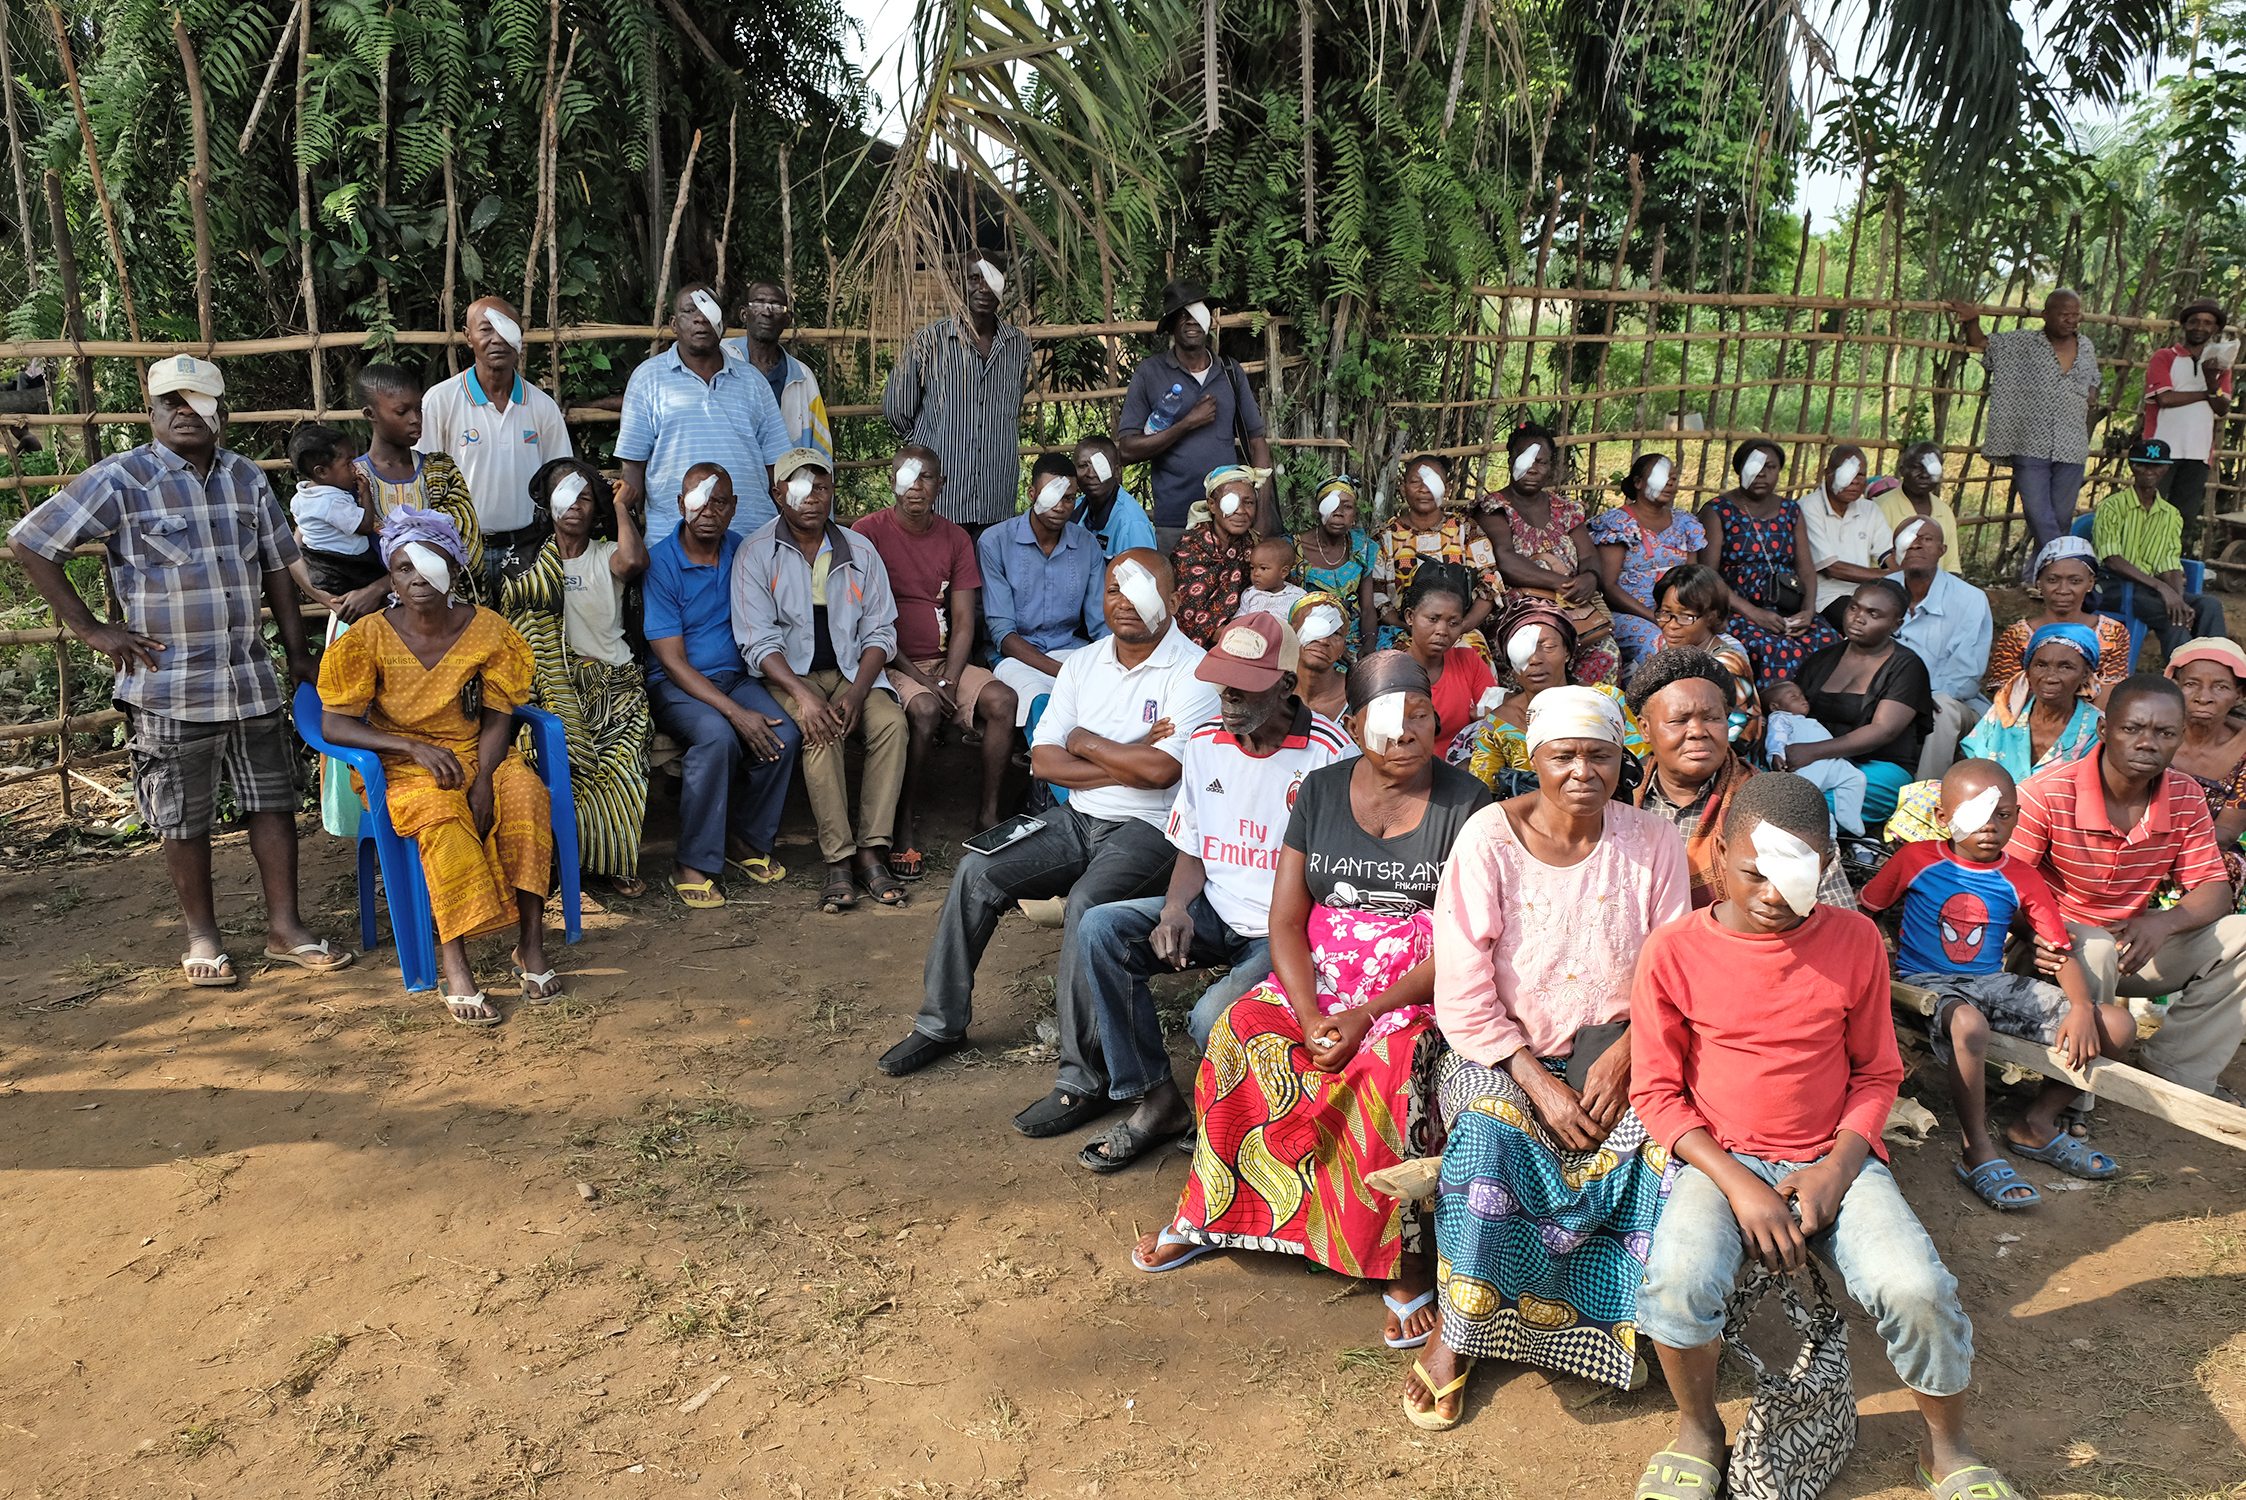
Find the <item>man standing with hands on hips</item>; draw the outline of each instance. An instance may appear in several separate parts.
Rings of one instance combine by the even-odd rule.
[[[1168,336],[1169,348],[1149,354],[1133,372],[1118,426],[1117,446],[1124,463],[1148,462],[1152,467],[1152,517],[1160,549],[1172,553],[1188,527],[1187,511],[1204,496],[1204,480],[1213,470],[1240,462],[1268,473],[1273,466],[1264,417],[1238,363],[1216,352],[1216,318],[1205,287],[1182,279],[1165,286],[1156,333]],[[1258,484],[1256,532],[1269,537],[1283,530],[1272,480],[1267,477]]]
[[[184,976],[197,987],[232,987],[240,978],[221,942],[212,884],[211,835],[215,786],[223,775],[246,819],[267,913],[266,958],[319,972],[342,968],[355,957],[311,936],[298,911],[296,749],[260,621],[260,600],[270,607],[292,679],[303,685],[316,676],[288,567],[301,555],[266,479],[252,461],[220,446],[224,378],[215,363],[178,355],[149,370],[151,443],[99,461],[17,523],[8,536],[19,564],[64,627],[117,666],[113,700],[126,711],[135,795],[146,826],[163,840],[166,867],[182,910],[189,946],[180,959]],[[73,548],[96,541],[106,546],[121,623],[98,621],[63,572]]]
[[[561,410],[554,399],[521,376],[525,334],[512,306],[500,297],[486,295],[468,306],[464,333],[475,359],[469,369],[429,388],[422,398],[423,425],[416,452],[449,454],[467,483],[483,538],[486,600],[497,600],[499,583],[530,568],[541,541],[529,488],[530,479],[549,459],[575,456]]]

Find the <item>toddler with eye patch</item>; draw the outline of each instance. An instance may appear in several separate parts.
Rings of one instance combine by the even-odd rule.
[[[1299,559],[1295,542],[1289,535],[1276,535],[1259,540],[1251,551],[1249,586],[1242,591],[1234,619],[1262,612],[1284,621],[1296,603],[1305,597],[1305,588],[1289,580]]]

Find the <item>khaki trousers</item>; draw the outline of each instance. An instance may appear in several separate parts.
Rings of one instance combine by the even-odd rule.
[[[889,847],[906,764],[910,723],[895,697],[878,685],[867,692],[857,730],[865,751],[856,836],[852,833],[844,745],[839,741],[813,748],[807,738],[799,755],[806,787],[816,821],[822,859],[830,865],[850,860],[859,848]],[[830,703],[840,699],[852,685],[837,669],[800,674],[804,683]],[[784,711],[801,726],[793,695],[774,694]]]
[[[2094,1001],[2105,1005],[2121,997],[2173,996],[2159,1031],[2140,1047],[2140,1064],[2148,1071],[2203,1093],[2210,1093],[2246,1037],[2246,916],[2230,914],[2197,931],[2172,938],[2134,975],[2120,976],[2117,944],[2106,928],[2069,923],[2077,954],[2086,969]]]

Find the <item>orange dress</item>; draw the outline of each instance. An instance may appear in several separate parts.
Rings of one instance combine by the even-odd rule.
[[[547,790],[511,745],[492,777],[494,820],[488,836],[477,836],[465,787],[442,789],[432,774],[404,754],[382,753],[389,815],[399,835],[416,839],[440,943],[512,926],[518,918],[514,892],[547,895],[554,854]],[[387,612],[364,618],[327,648],[320,664],[319,690],[324,708],[364,719],[376,729],[451,751],[471,782],[477,772],[480,719],[465,713],[461,697],[469,682],[481,680],[482,708],[508,714],[529,696],[534,662],[524,638],[495,611],[479,608],[465,630],[435,667],[425,667],[397,634]]]

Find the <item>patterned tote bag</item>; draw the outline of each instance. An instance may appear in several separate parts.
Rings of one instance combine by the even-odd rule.
[[[1806,1263],[1815,1305],[1806,1305],[1796,1277],[1758,1267],[1728,1301],[1723,1338],[1753,1376],[1754,1393],[1729,1461],[1728,1494],[1738,1500],[1816,1500],[1849,1457],[1857,1437],[1857,1415],[1845,1325],[1814,1258]],[[1802,1346],[1788,1369],[1774,1373],[1749,1346],[1744,1334],[1752,1311],[1775,1288]]]

